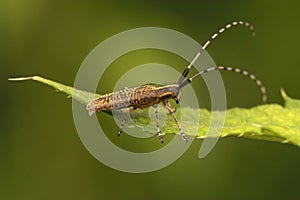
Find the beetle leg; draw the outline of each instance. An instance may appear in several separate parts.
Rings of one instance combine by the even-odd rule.
[[[127,112],[131,112],[135,109],[133,108],[129,107],[131,108],[124,108],[119,110],[120,114],[121,112],[121,117],[122,119],[121,124],[118,131],[118,136],[120,136],[120,135],[123,131],[123,129],[126,123],[126,117],[124,113]]]
[[[125,125],[126,121],[126,117],[125,117],[123,112],[121,110],[122,121],[120,126],[118,130],[118,136],[120,136],[120,135],[123,131],[123,129]]]
[[[169,102],[164,102],[164,105],[165,107],[173,118],[178,128],[180,134],[183,139],[183,140],[187,142],[188,141],[186,136],[183,131],[181,126],[174,113],[176,111],[174,110],[170,107],[170,106]]]
[[[158,113],[159,111],[158,106],[156,103],[154,106],[153,104],[156,120],[157,134],[159,138],[159,139],[161,142],[161,143],[165,142],[163,140],[163,136],[161,132],[161,130],[159,126],[159,122]]]

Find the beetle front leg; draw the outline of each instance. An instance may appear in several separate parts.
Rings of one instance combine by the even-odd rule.
[[[171,107],[169,102],[164,102],[164,105],[165,107],[173,118],[178,128],[180,134],[183,139],[183,140],[187,142],[188,141],[186,136],[183,131],[181,126],[174,113],[175,112],[175,108],[174,111]]]

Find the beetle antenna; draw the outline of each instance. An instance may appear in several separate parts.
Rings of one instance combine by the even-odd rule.
[[[266,89],[260,80],[256,78],[256,76],[252,74],[247,71],[242,69],[229,67],[222,66],[219,66],[215,67],[211,67],[201,71],[190,78],[186,80],[179,85],[179,88],[182,88],[188,84],[192,82],[193,79],[203,74],[217,70],[221,70],[228,71],[236,72],[248,77],[249,78],[254,81],[255,81],[256,85],[260,88],[260,91],[262,95],[262,101],[265,102],[267,101]]]
[[[220,34],[233,27],[239,25],[245,26],[245,27],[249,28],[252,33],[253,37],[255,34],[254,28],[250,23],[243,21],[235,21],[228,24],[220,29],[209,38],[206,42],[201,48],[200,50],[196,55],[191,62],[184,71],[181,76],[179,80],[178,81],[179,86],[185,78],[186,78],[188,74],[190,69],[195,63],[204,50],[206,50],[206,49],[211,42],[213,40],[217,38]]]

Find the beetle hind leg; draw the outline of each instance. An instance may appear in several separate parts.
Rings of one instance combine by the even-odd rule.
[[[118,134],[116,135],[120,136],[123,131],[123,129],[126,123],[126,117],[125,117],[123,112],[121,112],[122,119],[121,124],[118,130]]]

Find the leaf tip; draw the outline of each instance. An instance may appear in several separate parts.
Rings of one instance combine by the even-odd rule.
[[[8,78],[8,81],[18,81],[33,80],[37,80],[41,78],[42,77],[36,76],[30,76],[28,77],[20,77],[12,78]]]
[[[280,88],[280,92],[282,97],[285,99],[287,96],[287,95],[284,89],[282,88]]]
[[[286,140],[281,141],[281,143],[289,143],[290,141],[286,139]]]
[[[32,77],[22,77],[12,78],[8,78],[9,81],[19,81],[28,80],[32,80],[33,79],[33,75]]]

